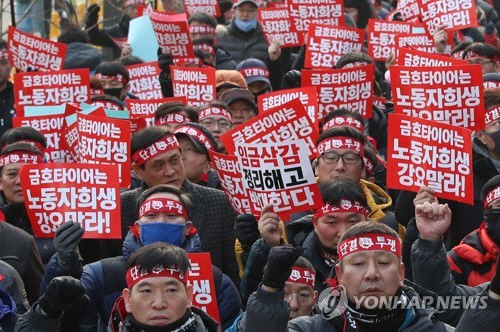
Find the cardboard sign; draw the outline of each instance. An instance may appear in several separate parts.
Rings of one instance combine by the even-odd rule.
[[[295,99],[299,99],[306,110],[313,124],[315,129],[319,131],[318,110],[317,87],[303,87],[301,88],[281,90],[264,94],[258,96],[258,108],[260,111],[267,112],[288,102]]]
[[[196,68],[174,66],[170,66],[171,70],[171,74],[174,93],[174,97],[185,97],[189,105],[194,106],[200,106],[216,99],[216,90],[215,86],[216,82],[215,72],[215,68],[210,67]]]
[[[9,54],[9,62],[16,68],[21,71],[26,72],[29,66],[32,70],[45,71],[57,71],[62,69],[63,67],[67,49],[67,45],[63,43],[55,42],[26,33],[9,25],[8,32]]]
[[[470,0],[418,0],[421,16],[421,20],[424,25],[429,36],[432,38],[438,27],[443,25],[447,25],[446,31],[455,31],[470,27],[477,27],[478,25],[475,2]]]
[[[43,134],[47,142],[47,147],[45,151],[45,161],[49,163],[51,162],[55,163],[74,162],[74,160],[70,152],[61,145],[61,141],[64,127],[65,127],[65,114],[60,114],[56,115],[49,115],[30,117],[14,117],[12,120],[14,128],[25,126],[31,127]]]
[[[361,52],[363,45],[365,33],[363,29],[359,29],[344,27],[337,27],[326,25],[311,24],[308,36],[306,48],[304,67],[318,69],[322,68],[329,69],[333,68],[339,59],[344,55],[353,52]]]
[[[210,16],[217,17],[221,15],[219,4],[217,0],[183,0],[184,5],[184,9],[188,17],[196,13],[205,13]]]
[[[192,305],[203,310],[220,324],[221,323],[217,301],[217,297],[211,261],[210,253],[187,253],[191,268],[188,272],[187,278],[188,280],[188,284],[192,285],[193,291]]]
[[[364,118],[370,118],[372,115],[374,64],[372,64],[350,68],[323,70],[302,70],[302,86],[314,86],[318,87],[319,120],[323,119],[330,111],[343,107],[355,112],[361,113]]]
[[[215,152],[212,150],[208,150],[213,167],[216,171],[220,180],[221,186],[229,201],[233,209],[239,214],[252,214],[252,211],[250,207],[250,199],[242,180],[242,172],[240,163],[237,156],[232,155],[228,155]]]
[[[390,54],[396,54],[396,35],[404,33],[408,34],[412,32],[412,27],[410,23],[404,22],[388,21],[372,19],[369,19],[368,26],[368,53],[375,61],[386,61]]]
[[[235,155],[235,145],[245,143],[278,143],[299,140],[305,140],[309,148],[309,156],[311,159],[316,158],[317,154],[315,143],[318,136],[316,129],[300,100],[295,99],[278,107],[274,108],[272,112],[263,112],[249,121],[226,133],[220,137],[221,141],[229,155]]]
[[[397,59],[397,63],[399,66],[418,67],[446,67],[454,65],[465,65],[468,63],[464,60],[461,60],[446,56],[435,54],[428,53],[406,48],[401,48],[399,51],[399,55]]]
[[[403,21],[408,22],[420,21],[419,18],[420,14],[418,2],[417,0],[399,0],[396,9],[392,12],[399,12]],[[391,12],[388,16],[389,17],[387,18],[392,17]]]
[[[299,33],[296,27],[291,23],[290,11],[287,6],[286,8],[258,8],[258,20],[261,26],[268,45],[277,42],[279,43],[281,47],[291,47],[300,46],[303,38],[303,32]]]
[[[476,130],[484,129],[484,111],[482,71],[480,65],[462,65],[460,66],[438,67],[414,67],[392,66],[390,72],[395,112],[424,119],[431,120]]]
[[[24,106],[59,105],[65,103],[88,103],[90,100],[90,87],[89,68],[84,69],[76,69],[48,72],[35,72],[19,73],[14,75],[14,86],[17,116],[24,117]]]
[[[145,119],[147,126],[154,126],[155,113],[158,107],[168,102],[177,101],[181,102],[185,104],[187,100],[183,97],[169,97],[171,98],[152,99],[146,100],[130,99],[126,99],[125,101],[127,109],[130,111],[131,119],[135,119],[143,117]]]
[[[161,72],[157,62],[150,62],[148,63],[144,63],[128,66],[126,68],[129,72],[130,78],[129,85],[130,89],[129,92],[141,99],[146,100],[163,98],[161,87],[159,80],[159,75]]]
[[[398,51],[397,56],[399,58],[399,50],[404,47],[409,48],[428,53],[437,53],[434,42],[433,38],[430,38],[427,34],[423,33],[424,34],[400,34],[396,36],[396,46]],[[448,40],[448,43],[445,48],[445,53],[450,54],[453,47],[453,36],[451,35]]]
[[[98,164],[115,164],[119,165],[118,172],[119,181],[121,189],[130,187],[131,176],[130,141],[131,143],[130,126],[130,122],[126,120],[119,120],[79,113],[77,114],[78,130],[79,152],[79,160],[81,163]]]
[[[166,54],[170,54],[174,57],[194,57],[194,53],[190,38],[186,14],[168,15],[159,15],[153,12],[150,17],[155,34],[159,45],[162,49],[162,53]]]
[[[292,25],[299,32],[309,32],[309,24],[323,24],[335,26],[344,26],[344,17],[343,0],[291,0],[288,1]],[[303,44],[303,35],[301,35],[300,43]]]
[[[290,213],[312,210],[321,207],[323,203],[319,189],[309,158],[309,149],[305,140],[299,140],[280,143],[244,143],[236,145],[236,153],[241,163],[243,183],[249,195],[252,213],[256,216],[260,216],[261,212],[265,205],[269,204],[273,205],[272,211],[278,214],[282,220],[290,220]]]
[[[390,188],[418,192],[421,186],[425,185],[433,189],[437,197],[472,204],[474,200],[471,131],[467,129],[399,114],[389,114],[389,134],[387,155],[388,159],[388,167],[387,172],[394,175],[387,178],[387,187]]]
[[[85,230],[83,238],[114,239],[121,239],[120,196],[117,165],[62,164],[38,164],[36,165],[26,165],[21,168],[20,174],[21,184],[26,203],[26,210],[32,225],[34,236],[38,238],[52,238],[59,226],[68,221],[78,222]]]

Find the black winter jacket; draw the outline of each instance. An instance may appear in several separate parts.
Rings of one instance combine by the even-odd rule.
[[[227,33],[218,39],[218,45],[229,52],[233,60],[237,63],[249,58],[256,58],[265,61],[268,56],[268,46],[261,27],[258,23],[257,28],[248,32],[243,32],[235,26],[234,21],[230,22]]]

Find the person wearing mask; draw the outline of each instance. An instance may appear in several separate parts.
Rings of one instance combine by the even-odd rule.
[[[106,94],[110,95],[119,99],[123,102],[125,98],[129,98],[138,99],[128,92],[129,88],[129,82],[130,78],[129,73],[125,66],[119,62],[115,61],[109,62],[103,62],[96,67],[94,76],[99,80],[105,95]]]

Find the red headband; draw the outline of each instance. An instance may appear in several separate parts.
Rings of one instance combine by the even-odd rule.
[[[485,197],[484,206],[485,210],[489,204],[500,197],[500,186],[498,186],[493,189],[489,191],[487,195]]]
[[[140,266],[134,266],[127,270],[126,277],[127,286],[129,289],[139,282],[145,279],[155,277],[169,277],[174,278],[187,285],[187,273],[181,271],[176,265],[166,268],[162,266],[156,266],[153,270],[149,271],[140,268]]]
[[[121,74],[119,73],[115,75],[102,75],[101,73],[97,73],[96,75],[95,73],[95,77],[99,79],[109,79],[117,81],[125,85],[128,83],[127,79]]]
[[[180,148],[180,147],[176,138],[174,135],[169,135],[164,137],[163,137],[153,143],[149,146],[143,149],[136,151],[132,156],[132,160],[136,165],[141,166],[149,160],[155,157],[160,154],[164,153],[173,149]]]
[[[371,233],[369,234],[363,234],[348,238],[341,242],[338,246],[338,253],[339,257],[338,260],[341,260],[347,256],[354,253],[364,251],[368,251],[381,250],[389,252],[401,257],[401,243],[400,239],[388,234]]]
[[[373,175],[374,173],[374,167],[373,165],[368,158],[364,157],[363,158],[363,159],[365,167],[366,172],[370,175]]]
[[[153,212],[158,213],[163,212],[172,214],[184,217],[187,221],[188,217],[188,213],[185,207],[178,201],[166,198],[156,198],[150,199],[144,201],[141,205],[139,209],[139,219],[148,214]]]
[[[349,212],[359,213],[368,216],[369,213],[367,209],[359,202],[346,199],[341,199],[339,206],[334,206],[328,203],[323,206],[315,211],[314,216],[317,219],[325,215],[330,213]]]
[[[131,6],[134,5],[138,5],[145,4],[144,0],[124,0],[124,3],[125,7]]]
[[[166,114],[165,116],[160,118],[155,121],[155,125],[160,126],[158,125],[178,124],[183,124],[189,122],[189,118],[184,115],[185,114],[177,113]]]
[[[258,76],[269,78],[270,76],[270,74],[268,70],[264,68],[258,67],[251,67],[249,68],[245,68],[240,70],[240,71],[245,78],[251,77]]]
[[[203,120],[205,118],[212,116],[222,116],[228,120],[228,121],[232,122],[232,118],[231,115],[226,109],[218,107],[215,107],[211,106],[213,107],[209,107],[202,109],[199,113],[199,121]]]
[[[187,125],[182,125],[178,127],[177,127],[175,131],[176,134],[181,133],[186,134],[194,138],[205,146],[207,150],[215,150],[215,148],[207,137],[202,131],[197,128]]]
[[[334,127],[343,126],[348,126],[358,130],[364,133],[364,124],[359,121],[351,117],[345,116],[338,116],[340,117],[335,117],[331,119],[323,125],[323,131],[326,131]]]
[[[471,50],[464,54],[466,55],[462,58],[465,60],[472,58],[481,58],[490,60],[496,62],[500,61],[499,57],[498,56],[490,57],[492,58],[482,55],[480,55],[475,52]]]
[[[314,290],[315,284],[315,278],[316,274],[314,270],[311,269],[298,266],[293,266],[292,271],[287,281],[287,282],[304,284],[305,285],[312,287]]]
[[[8,54],[9,54],[7,50],[6,49],[2,49],[1,51],[0,49],[0,60],[8,60]]]
[[[209,44],[206,44],[205,43],[201,44],[193,45],[194,50],[195,49],[199,49],[206,53],[208,53],[212,55],[215,55],[215,51],[214,47]]]
[[[499,119],[500,117],[500,105],[497,105],[489,109],[485,112],[485,125],[487,125]]]
[[[123,106],[118,104],[111,101],[101,100],[96,100],[90,103],[95,106],[97,106],[104,107],[102,108],[113,110],[123,110]]]
[[[369,63],[365,61],[357,61],[349,63],[348,63],[341,68],[351,68],[360,67],[366,65],[370,64]]]
[[[27,139],[25,140],[20,140],[17,142],[21,142],[30,144],[36,147],[42,154],[42,155],[45,154],[45,150],[46,150],[44,146],[40,143],[32,140],[27,140]],[[5,146],[4,147],[5,149]]]
[[[329,150],[344,149],[352,150],[364,155],[364,145],[358,140],[354,138],[341,136],[337,136],[335,137],[327,138],[319,143],[317,147],[318,154],[321,155]]]
[[[195,66],[201,67],[203,64],[201,59],[197,57],[192,57],[194,58],[178,58],[174,59],[174,62],[176,66],[197,65]]]
[[[203,33],[211,34],[215,34],[215,28],[205,25],[191,25],[190,24],[189,29],[190,34],[199,33],[205,34]]]
[[[3,155],[0,158],[0,167],[2,167],[9,164],[17,163],[38,164],[43,162],[43,158],[38,154],[33,153],[29,152],[13,151],[13,152]]]

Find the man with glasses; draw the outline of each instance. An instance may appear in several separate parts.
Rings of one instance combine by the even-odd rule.
[[[494,47],[488,44],[484,43],[473,43],[464,50],[462,58],[470,64],[480,64],[482,67],[482,71],[483,75],[490,73],[496,73],[500,71],[500,51]]]
[[[217,151],[223,152],[225,149],[221,142],[220,137],[227,132],[232,129],[233,125],[232,121],[232,117],[228,107],[224,103],[218,102],[213,102],[201,107],[199,110],[199,124],[209,130],[217,143]]]

